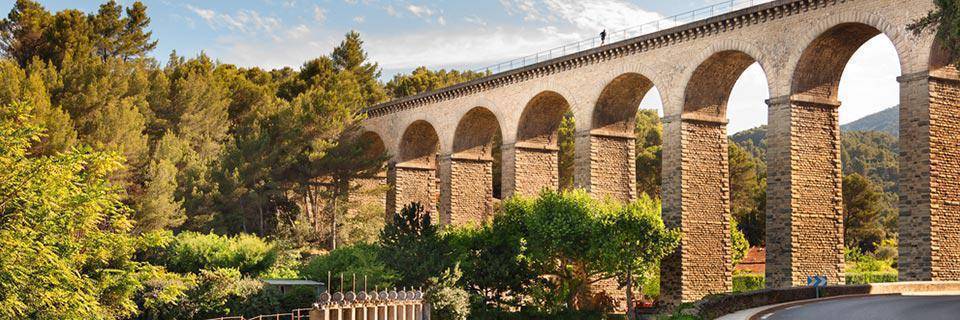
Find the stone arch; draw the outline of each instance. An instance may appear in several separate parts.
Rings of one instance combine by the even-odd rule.
[[[363,156],[368,158],[379,157],[387,154],[386,146],[383,140],[379,134],[373,131],[364,131],[356,138],[361,142],[364,149]]]
[[[843,25],[859,25],[868,33],[873,32],[872,36],[860,41],[860,45],[855,46],[849,54],[851,55],[866,41],[878,34],[883,34],[889,39],[895,48],[900,65],[901,71],[926,71],[931,58],[929,50],[914,50],[914,48],[927,47],[932,40],[933,35],[926,33],[918,38],[905,30],[903,25],[889,22],[886,17],[865,11],[841,11],[818,21],[811,26],[808,31],[798,36],[796,43],[805,49],[799,56],[794,54],[791,59],[785,67],[785,74],[792,76],[783,85],[784,92],[795,92],[797,75],[804,59],[812,45],[833,29]],[[842,59],[844,63],[850,59]],[[839,73],[842,74],[842,68]]]
[[[637,73],[626,73],[616,77],[607,84],[601,92],[593,112],[591,129],[610,133],[625,134],[632,134],[638,106],[645,96],[654,86],[652,81],[645,76]]]
[[[726,107],[732,89],[744,71],[751,65],[758,61],[752,56],[739,50],[726,50],[714,53],[704,60],[692,73],[685,87],[682,112],[682,117],[692,119],[717,122],[726,122]]]
[[[520,121],[518,126],[516,139],[517,143],[523,143],[529,145],[537,145],[556,148],[558,137],[558,130],[565,113],[571,109],[571,105],[565,97],[554,91],[543,91],[532,98],[526,105],[520,117]]]
[[[403,206],[417,201],[429,212],[434,215],[439,193],[437,174],[437,160],[440,143],[437,132],[432,124],[424,120],[417,120],[408,125],[401,137],[394,163],[390,166],[387,176],[387,182],[391,189],[387,195],[386,203],[388,218],[399,211]]]
[[[428,169],[436,169],[436,154],[440,148],[439,137],[432,124],[424,120],[417,120],[407,126],[402,136],[398,149],[398,156],[396,161],[398,165],[420,167]]]
[[[493,150],[494,138],[501,133],[499,122],[495,114],[487,108],[483,107],[474,107],[467,112],[460,120],[457,125],[454,136],[453,148],[452,153],[458,157],[466,157],[485,160],[491,157]]]
[[[503,153],[503,177],[502,188],[504,197],[509,197],[515,194],[528,195],[535,195],[543,189],[558,190],[561,185],[561,179],[560,171],[568,162],[561,162],[559,139],[559,129],[565,116],[572,108],[568,100],[561,94],[554,91],[547,90],[540,92],[527,102],[520,116],[514,142],[504,144]],[[562,178],[572,178],[573,172]]]
[[[851,57],[865,42],[882,33],[879,29],[870,25],[854,22],[845,22],[836,25],[826,30],[808,44],[801,55],[791,78],[791,94],[826,101],[836,101],[838,97],[839,82],[845,68]],[[903,61],[901,57],[901,69]]]
[[[451,155],[441,157],[441,223],[456,225],[472,223],[480,223],[492,216],[495,196],[501,193],[494,191],[496,172],[500,168],[494,166],[494,155],[499,156],[499,152],[493,148],[501,147],[498,140],[502,140],[500,127],[496,115],[485,107],[474,107],[461,117],[455,130]]]

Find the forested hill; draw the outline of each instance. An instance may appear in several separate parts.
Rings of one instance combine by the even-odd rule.
[[[841,126],[842,131],[875,131],[884,132],[898,138],[899,130],[899,106],[894,106],[876,113],[869,115],[857,120]]]
[[[895,223],[897,213],[898,139],[896,135],[898,126],[898,107],[893,107],[842,126],[841,147],[841,160],[845,186],[844,192],[846,198],[847,178],[858,175],[867,178],[866,188],[875,190],[870,203],[869,211],[877,213],[875,222],[882,226],[886,234],[896,233]],[[764,180],[767,166],[765,157],[767,145],[766,138],[767,126],[761,126],[734,134],[730,138],[736,148],[749,154],[745,160],[740,156],[740,162],[752,163],[760,180]],[[749,210],[738,218],[748,238],[752,240]],[[739,190],[732,173],[731,182],[734,191]],[[731,153],[731,173],[734,167],[733,154]],[[877,236],[871,241],[882,239],[882,236]],[[756,212],[764,212],[759,207]],[[750,243],[755,243],[759,239],[755,239]],[[755,197],[763,197],[758,193]]]

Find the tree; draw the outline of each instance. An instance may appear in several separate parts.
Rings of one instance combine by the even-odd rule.
[[[378,63],[373,62],[369,62],[367,54],[362,48],[363,42],[360,38],[360,34],[354,30],[346,34],[345,38],[338,47],[334,48],[330,56],[335,70],[352,72],[361,88],[361,95],[363,98],[364,106],[372,106],[386,99],[386,95],[384,90],[378,79],[381,74]]]
[[[729,141],[728,146],[728,157],[730,192],[730,208],[732,216],[739,228],[750,243],[755,246],[759,246],[764,243],[765,227],[765,181],[759,172],[759,161],[734,141]]]
[[[423,66],[415,68],[409,75],[399,74],[395,75],[386,85],[386,91],[394,98],[401,98],[439,89],[490,75],[490,71],[484,72],[464,71],[440,69],[436,71],[428,69]]]
[[[636,119],[636,125],[634,133],[636,137],[636,178],[638,194],[644,194],[653,199],[660,199],[661,195],[662,140],[662,124],[656,111],[652,110],[639,110]]]
[[[535,282],[537,277],[527,256],[527,248],[525,244],[526,232],[524,227],[522,211],[514,210],[502,210],[495,215],[491,223],[478,226],[463,226],[449,230],[443,235],[445,243],[449,244],[454,256],[453,260],[458,262],[464,273],[460,283],[477,298],[482,306],[502,310],[507,310],[521,306],[527,294],[527,289]],[[513,206],[518,202],[507,201]]]
[[[449,255],[446,251],[446,246],[442,243],[436,226],[432,224],[430,216],[419,203],[412,203],[407,205],[397,214],[393,216],[393,221],[384,228],[380,235],[381,258],[389,268],[398,271],[401,276],[397,284],[402,286],[411,287],[423,286],[429,278],[437,276],[449,267]]]
[[[855,173],[844,177],[842,189],[843,190],[845,243],[849,247],[855,247],[860,249],[864,252],[872,252],[886,235],[880,220],[880,200],[882,193],[867,178]]]
[[[469,296],[467,292],[458,286],[457,283],[463,275],[457,265],[451,269],[445,270],[442,274],[436,277],[431,277],[428,281],[428,288],[424,295],[425,302],[429,304],[433,313],[438,319],[451,320],[464,320],[468,319],[470,312]]]
[[[49,25],[54,17],[38,3],[30,0],[17,0],[7,17],[0,22],[0,48],[5,56],[11,58],[21,66],[26,66],[35,56],[42,56],[45,44],[43,37],[44,31]]]
[[[955,67],[960,68],[960,55],[957,54],[960,52],[960,2],[953,0],[935,0],[936,9],[929,12],[926,16],[915,21],[907,26],[907,29],[912,31],[918,35],[929,29],[936,28],[936,37],[940,43],[951,55],[951,60]]]
[[[127,217],[130,210],[120,202],[120,192],[106,177],[121,166],[120,158],[113,154],[96,152],[84,147],[48,156],[28,157],[28,151],[42,134],[42,129],[30,123],[30,106],[17,103],[0,108],[0,244],[5,249],[0,258],[0,308],[0,318],[79,318],[98,319],[130,316],[137,312],[132,297],[136,288],[137,264],[130,260],[133,250],[133,240],[129,234],[131,224]]]
[[[558,129],[558,166],[559,170],[558,174],[560,190],[571,190],[574,188],[575,148],[575,136],[576,128],[575,121],[572,112],[566,112],[563,117],[560,125]]]
[[[616,277],[626,290],[628,318],[633,319],[635,315],[633,299],[633,292],[636,285],[645,283],[643,277],[655,271],[659,266],[659,261],[666,256],[674,251],[680,242],[680,234],[678,230],[670,230],[666,228],[660,217],[660,203],[644,195],[637,201],[629,204],[617,211],[609,211],[600,218],[599,234],[604,234],[608,237],[596,240],[595,246],[604,265],[605,272]],[[640,281],[634,281],[636,277],[640,277]]]

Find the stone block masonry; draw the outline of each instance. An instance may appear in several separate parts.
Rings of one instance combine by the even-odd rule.
[[[483,222],[488,220],[492,216],[493,208],[492,159],[462,158],[455,156],[442,157],[440,162],[441,168],[441,223],[447,225],[458,225]]]
[[[635,145],[626,137],[633,129],[635,108],[643,92],[656,87],[663,103],[662,205],[664,223],[684,232],[680,250],[662,262],[662,296],[666,303],[686,302],[730,289],[729,209],[726,122],[729,92],[744,68],[758,62],[766,77],[768,100],[767,281],[772,288],[803,285],[808,274],[826,274],[834,285],[843,279],[842,177],[837,120],[839,81],[849,57],[865,42],[880,34],[889,38],[900,60],[900,177],[899,264],[901,280],[960,280],[960,130],[960,79],[954,69],[944,73],[934,49],[934,33],[914,34],[905,26],[936,8],[933,0],[776,0],[516,69],[439,90],[366,108],[363,128],[380,138],[395,163],[423,163],[423,168],[397,166],[388,173],[388,182],[393,188],[386,205],[391,213],[409,201],[423,201],[431,211],[439,201],[450,224],[483,218],[487,199],[488,165],[451,158],[438,166],[431,160],[435,154],[452,155],[469,151],[489,156],[489,141],[495,131],[502,140],[502,194],[506,199],[515,194],[534,196],[544,188],[556,190],[559,185],[556,130],[562,118],[570,114],[576,124],[574,184],[601,198],[635,199]]]
[[[436,198],[438,191],[436,170],[428,168],[410,166],[406,167],[398,165],[391,165],[388,171],[387,180],[392,189],[388,192],[387,201],[387,218],[392,220],[392,216],[399,212],[404,206],[413,202],[418,202],[423,206],[425,211],[430,212],[434,221],[439,221],[436,212],[437,205]]]
[[[680,229],[683,234],[679,251],[667,259],[661,266],[663,301],[670,305],[676,305],[684,301],[693,301],[710,294],[730,291],[732,284],[732,263],[730,250],[729,171],[727,153],[727,140],[725,124],[690,120],[680,120],[680,145],[681,149],[679,162],[681,195],[680,210],[664,210],[664,220],[668,227]]]

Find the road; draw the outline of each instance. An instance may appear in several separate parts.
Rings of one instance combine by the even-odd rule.
[[[762,317],[762,319],[769,320],[805,319],[826,320],[840,319],[847,320],[881,320],[885,319],[896,320],[937,320],[941,319],[948,320],[960,319],[960,295],[956,296],[878,296],[836,299],[790,307]]]

